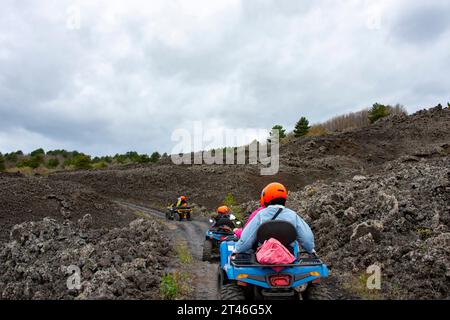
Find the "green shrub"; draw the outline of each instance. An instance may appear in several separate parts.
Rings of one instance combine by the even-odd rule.
[[[178,243],[175,248],[176,250],[177,255],[180,262],[184,264],[188,264],[192,262],[192,257],[186,244],[182,243]]]
[[[112,157],[108,156],[103,156],[105,157],[101,157],[101,160],[109,164],[112,163]]]
[[[41,148],[40,148],[38,149],[37,149],[31,152],[30,155],[32,157],[39,155],[43,155],[41,156],[45,155],[45,151]]]
[[[223,199],[223,204],[229,207],[232,212],[236,217],[237,220],[242,222],[244,218],[243,215],[243,211],[241,207],[241,206],[238,205],[237,202],[232,194],[233,193],[228,193],[224,200]]]
[[[46,167],[50,169],[54,169],[59,166],[60,163],[58,159],[56,158],[52,158],[47,161]]]
[[[83,154],[80,153],[75,156],[71,162],[72,166],[73,164],[76,169],[89,169],[92,167],[91,164],[91,160],[90,156]]]
[[[5,171],[6,167],[5,169],[5,160],[4,156],[0,153],[0,172],[1,172]]]
[[[30,167],[30,160],[28,158],[24,158],[22,159],[17,163],[17,167],[19,168]]]
[[[126,153],[125,156],[127,158],[132,162],[139,162],[140,157],[138,153],[134,151],[130,151]]]
[[[42,155],[37,155],[33,157],[27,157],[22,159],[17,163],[17,167],[19,168],[23,168],[27,167],[35,169],[36,168],[43,162],[43,158],[44,159]]]
[[[150,157],[150,162],[155,163],[159,161],[161,157],[161,155],[157,152],[153,152],[151,156]]]
[[[236,203],[236,202],[234,197],[232,193],[228,193],[223,201],[223,204],[229,207],[231,207],[237,204]]]
[[[63,163],[63,167],[68,167],[72,165],[72,159],[70,158],[66,159],[65,159]]]
[[[141,163],[149,163],[151,161],[149,156],[146,154],[142,154],[141,156],[140,154],[138,161],[136,162]]]
[[[425,227],[421,227],[417,228],[417,233],[418,233],[421,240],[425,240],[429,238],[434,234],[432,229]]]
[[[67,151],[63,149],[57,149],[55,150],[47,151],[47,155],[54,156],[59,156],[59,155],[65,158],[68,158],[70,153]]]
[[[34,169],[38,168],[40,165],[44,163],[44,155],[46,154],[38,153],[32,156],[30,160],[30,167]]]
[[[165,300],[172,300],[176,298],[178,296],[179,292],[178,286],[175,278],[173,274],[166,274],[161,278],[160,289],[161,297]]]
[[[18,160],[18,154],[16,152],[13,152],[5,154],[4,159],[5,157],[5,160],[12,163],[16,163]]]
[[[176,272],[168,273],[161,277],[160,288],[160,294],[162,299],[167,300],[183,299],[189,296],[192,290],[192,288],[190,284],[191,280],[191,276],[187,272],[183,272],[175,271]]]
[[[95,169],[104,169],[108,167],[107,163],[104,161],[99,162],[95,163],[91,166]]]
[[[375,103],[369,111],[368,114],[368,118],[371,124],[372,123],[373,123],[380,119],[389,115],[389,108],[386,106],[381,104]]]
[[[299,137],[303,136],[307,134],[310,128],[309,126],[309,122],[305,117],[301,117],[299,121],[297,122],[295,126],[294,133],[295,137]]]
[[[117,163],[122,164],[126,162],[127,160],[128,159],[126,155],[124,155],[116,154],[113,158]]]

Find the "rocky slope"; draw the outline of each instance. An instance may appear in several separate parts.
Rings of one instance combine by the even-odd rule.
[[[290,192],[287,206],[297,211],[312,227],[316,240],[316,248],[319,254],[332,269],[332,273],[343,287],[368,297],[363,280],[367,277],[366,269],[373,264],[381,267],[381,292],[371,292],[375,298],[396,299],[450,299],[450,157],[445,157],[431,160],[407,157],[387,163],[377,173],[365,176],[357,175],[350,179],[329,184],[318,182],[309,185],[299,192]],[[254,201],[246,204],[246,210],[254,209],[258,204]]]
[[[161,276],[168,264],[171,248],[160,224],[140,219],[133,221],[126,227],[109,229],[90,229],[92,222],[92,216],[86,215],[75,223],[68,221],[61,223],[49,218],[34,222],[27,222],[13,226],[11,233],[11,240],[0,248],[0,299],[159,299],[159,285]],[[66,284],[77,284],[70,279],[73,272],[69,267],[78,267],[80,272],[80,289]]]
[[[24,177],[17,175],[0,174],[0,241],[9,239],[9,232],[12,226],[21,222],[41,220],[45,217],[50,217],[60,221],[68,219],[75,221],[88,213],[92,216],[92,228],[108,228],[126,225],[134,218],[129,213],[125,212],[118,206],[107,198],[95,192],[88,187],[83,185],[68,181],[56,181],[50,180],[44,177]]]

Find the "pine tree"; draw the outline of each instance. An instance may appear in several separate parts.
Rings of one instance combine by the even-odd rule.
[[[272,133],[274,130],[278,130],[279,134],[279,138],[282,139],[286,137],[286,131],[283,127],[282,125],[275,125],[272,129]]]
[[[305,117],[301,117],[299,121],[297,122],[295,126],[294,133],[295,137],[299,137],[303,136],[307,134],[310,127],[309,126],[309,122]]]
[[[272,136],[273,138],[275,134],[275,130],[278,130],[278,136],[279,140],[280,140],[286,137],[286,130],[282,127],[284,126],[279,125],[275,125],[270,132],[270,137],[267,139],[268,143],[271,143]]]
[[[372,107],[368,114],[368,116],[370,123],[374,123],[375,122],[381,118],[385,117],[389,115],[389,108],[386,106],[378,103],[374,103]]]

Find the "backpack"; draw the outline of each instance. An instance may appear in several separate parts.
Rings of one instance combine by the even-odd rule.
[[[295,257],[281,242],[274,238],[269,239],[264,241],[264,242],[257,250],[256,257],[257,261],[261,264],[273,265],[282,264],[289,264],[295,262]],[[281,213],[282,209],[279,209],[272,219],[275,220],[277,216]],[[274,270],[278,272],[284,268],[282,267],[273,267]]]

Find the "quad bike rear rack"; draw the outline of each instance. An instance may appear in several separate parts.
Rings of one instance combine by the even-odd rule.
[[[265,264],[261,264],[256,261],[255,255],[247,254],[249,255],[248,259],[238,259],[231,257],[231,263],[236,267],[257,267],[261,268],[272,267],[281,267],[286,268],[293,267],[297,267],[316,266],[323,265],[323,261],[317,258],[300,258],[296,263],[288,264],[279,264],[273,265]]]

